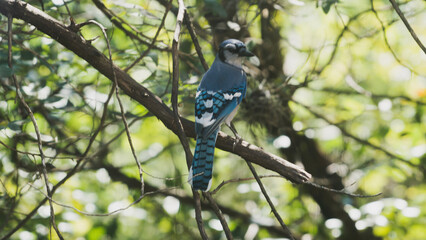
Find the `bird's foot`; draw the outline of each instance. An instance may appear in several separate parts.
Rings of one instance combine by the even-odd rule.
[[[236,139],[233,144],[233,151],[235,151],[235,149],[236,145],[242,142],[243,140],[241,136],[240,136],[235,128],[235,127],[232,122],[229,125],[227,122],[226,126],[227,125],[233,133]]]
[[[236,134],[235,138],[236,136],[236,138],[233,144],[233,151],[235,151],[235,146],[236,148],[237,144],[241,144],[243,140],[242,137],[237,134]]]

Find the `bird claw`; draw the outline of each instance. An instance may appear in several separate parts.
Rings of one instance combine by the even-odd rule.
[[[235,149],[236,145],[242,142],[243,140],[242,138],[238,133],[235,128],[235,127],[231,121],[228,125],[228,123],[226,124],[230,129],[233,133],[236,139],[233,144],[233,151],[235,151]]]

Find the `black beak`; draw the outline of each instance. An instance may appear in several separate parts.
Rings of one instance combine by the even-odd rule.
[[[241,48],[238,53],[239,56],[244,57],[249,57],[256,56],[251,52],[246,49],[246,48]]]

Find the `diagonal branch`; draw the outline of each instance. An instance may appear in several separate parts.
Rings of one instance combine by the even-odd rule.
[[[395,0],[389,0],[391,3],[393,7],[403,22],[407,28],[409,32],[415,41],[418,45],[423,51],[426,55],[426,48],[422,43],[415,32],[414,31],[407,20],[402,12],[399,7]]]
[[[373,0],[370,0],[371,10],[372,11],[379,22],[381,26],[382,33],[383,35],[384,41],[387,47],[393,56],[396,61],[403,66],[407,68],[414,73],[418,74],[416,71],[406,64],[402,62],[402,61],[397,55],[397,54],[392,47],[388,39],[387,34],[387,29],[384,23],[380,18],[378,13],[374,6],[374,4]]]
[[[160,32],[162,29],[165,23],[165,21],[169,11],[172,4],[172,0],[171,0],[166,8],[166,9],[161,22],[154,37],[151,42],[151,43],[148,47],[134,62],[124,69],[125,72],[127,72],[144,58],[150,51],[154,46],[154,45],[156,42]]]
[[[130,24],[125,21],[114,13],[114,12],[110,10],[103,4],[101,0],[92,0],[93,2],[100,11],[109,19],[115,26],[121,30],[126,33],[126,35],[133,39],[135,39],[139,42],[151,48],[162,50],[170,51],[169,47],[165,48],[162,48],[158,47],[151,43],[143,39],[143,34]]]
[[[108,78],[113,81],[113,74],[109,59],[79,35],[55,19],[29,4],[19,0],[0,0],[0,13],[5,15],[12,14],[13,17],[21,19],[35,26],[42,32],[48,35],[85,60],[91,65]],[[231,152],[240,156],[246,160],[278,173],[292,182],[297,183],[302,183],[308,181],[312,176],[300,167],[262,149],[245,141],[237,144],[233,150],[233,144],[236,140],[220,131],[218,137],[216,147],[226,151]],[[114,69],[119,87],[129,96],[144,106],[164,124],[164,125],[175,133],[179,131],[173,116],[173,113],[168,106],[164,104],[160,98],[138,83],[121,69],[114,65]],[[194,122],[181,118],[185,133],[190,137],[195,137]]]
[[[265,189],[255,169],[251,163],[247,161],[246,162],[249,168],[256,180],[260,188],[262,193],[267,201],[271,209],[271,210],[283,229],[291,240],[293,240],[295,239],[288,227],[283,221],[281,217],[277,211],[275,207]]]
[[[217,216],[222,226],[227,239],[232,240],[233,238],[232,234],[230,230],[227,222],[221,210],[218,205],[215,201],[210,192],[203,192],[203,196],[206,197],[210,205],[210,206]]]
[[[188,13],[189,12],[185,12],[184,21],[186,25],[192,40],[192,43],[193,41],[197,53],[205,71],[207,71],[209,68],[207,63],[202,53],[201,47],[200,47],[197,36],[195,31],[190,17]]]

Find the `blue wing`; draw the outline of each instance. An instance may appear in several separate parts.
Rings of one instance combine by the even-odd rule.
[[[194,157],[192,163],[189,174],[188,179],[193,188],[197,190],[208,191],[211,185],[215,144],[220,125],[234,110],[242,100],[245,94],[246,86],[244,83],[243,85],[224,91],[220,90],[215,92],[213,91],[201,90],[197,92],[196,103],[195,107],[196,125],[197,141],[194,153]]]
[[[198,137],[206,137],[210,136],[213,132],[217,130],[219,127],[231,113],[241,102],[245,95],[246,87],[245,81],[244,84],[228,90],[226,91],[220,90],[215,92],[215,91],[200,90],[197,93],[195,108],[195,120],[196,124],[195,129]]]

